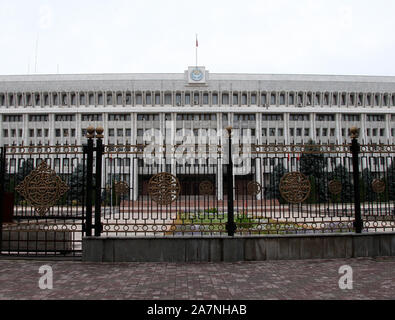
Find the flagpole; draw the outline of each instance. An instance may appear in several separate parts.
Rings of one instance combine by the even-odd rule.
[[[196,35],[196,69],[198,65],[198,44],[197,33]]]

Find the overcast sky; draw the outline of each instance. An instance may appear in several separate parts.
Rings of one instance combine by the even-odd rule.
[[[0,0],[0,74],[53,73],[92,73],[160,73],[164,72],[179,73],[195,63],[195,33],[199,39],[198,64],[203,65],[211,72],[236,73],[282,73],[395,75],[395,0],[197,0],[193,1],[183,0],[66,0]]]

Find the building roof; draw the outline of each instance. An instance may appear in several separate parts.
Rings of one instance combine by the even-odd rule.
[[[202,87],[202,85],[191,85],[187,83],[187,77],[185,73],[122,73],[116,74],[112,73],[106,74],[56,74],[16,75],[0,75],[0,91],[48,91],[121,90],[192,90],[196,87]],[[330,75],[282,74],[208,73],[207,85],[203,85],[204,90],[257,90],[280,91],[341,91],[382,92],[395,91],[395,76]]]

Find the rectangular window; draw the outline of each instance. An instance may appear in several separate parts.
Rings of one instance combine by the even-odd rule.
[[[47,122],[48,120],[48,115],[29,115],[29,122]]]
[[[3,115],[3,122],[22,122],[23,120],[23,119],[22,115]]]
[[[385,121],[385,115],[369,114],[367,116],[367,121],[370,121],[381,122]]]
[[[129,114],[109,114],[108,116],[108,120],[111,121],[130,121],[131,119],[131,115]]]
[[[290,116],[289,120],[292,121],[309,121],[310,119],[310,115],[308,114],[290,114]]]
[[[86,105],[86,101],[85,94],[84,93],[80,93],[80,105]]]
[[[136,94],[136,104],[138,105],[142,105],[143,101],[142,100],[142,94]]]
[[[212,96],[212,104],[214,105],[218,105],[218,94],[216,93],[215,92]]]
[[[102,121],[102,114],[82,114],[82,121]]]
[[[301,128],[297,128],[296,131],[296,135],[298,136],[302,136],[302,129]]]
[[[106,97],[107,96],[106,104],[108,105],[112,105],[113,103],[113,97],[112,93],[107,93]]]
[[[190,95],[191,94],[187,93],[185,95],[185,103],[186,105],[190,105],[191,104]]]
[[[341,95],[341,105],[344,106],[346,105],[346,95],[347,94],[343,93]]]
[[[267,136],[267,128],[262,128],[262,136]]]
[[[103,100],[104,102],[103,98],[103,94],[102,93],[98,93],[98,103],[99,105],[103,105],[104,104]]]
[[[222,95],[222,104],[224,105],[228,105],[229,103],[229,95],[225,93],[223,94]]]
[[[267,103],[267,97],[266,93],[262,93],[261,96],[261,104],[264,105]]]
[[[176,95],[176,104],[177,106],[181,106],[181,95],[182,94],[178,93]]]
[[[257,99],[255,98],[257,98],[255,93],[253,94],[251,94],[251,103],[252,105],[256,105],[257,103]]]
[[[338,97],[336,93],[334,93],[332,97],[332,105],[337,105],[338,103]]]
[[[289,105],[294,105],[294,94],[290,94],[289,97]]]
[[[204,93],[203,96],[203,103],[204,105],[208,105],[209,103],[209,98],[208,93]]]
[[[6,139],[8,136],[8,131],[9,130],[5,129],[3,131],[3,135]]]
[[[167,94],[169,93],[165,94],[165,104],[167,105],[171,105],[171,94]]]
[[[194,96],[194,105],[198,105],[199,103],[199,99],[200,101],[199,97],[199,93],[194,93],[193,98]]]
[[[118,93],[116,97],[117,103],[117,105],[123,105],[123,101],[122,94],[120,93]]]
[[[280,94],[280,105],[285,105],[285,94],[281,93],[283,94]]]
[[[132,103],[131,93],[126,93],[125,100],[126,105],[131,105]]]
[[[234,105],[238,105],[239,101],[238,103],[238,94],[233,94],[233,100],[232,104]]]
[[[360,115],[358,114],[343,114],[342,117],[343,121],[360,121]]]
[[[56,114],[55,117],[55,121],[58,122],[74,122],[76,117],[75,118],[75,114]]]
[[[316,114],[316,120],[319,121],[335,121],[335,115],[333,114]]]
[[[160,95],[161,94],[157,93],[155,95],[155,103],[156,105],[160,105]]]
[[[111,137],[115,136],[114,135],[114,129],[108,129],[108,135]]]
[[[123,137],[123,129],[119,128],[118,130],[117,128],[117,136],[119,137]]]
[[[271,94],[271,99],[270,103],[271,105],[275,105],[276,103],[276,94],[274,93]]]

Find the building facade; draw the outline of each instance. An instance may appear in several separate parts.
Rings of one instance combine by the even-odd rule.
[[[249,136],[256,144],[296,144],[310,141],[334,144],[349,142],[349,129],[355,126],[360,128],[360,141],[364,143],[395,143],[395,77],[356,76],[239,74],[212,74],[203,67],[190,67],[182,74],[121,74],[0,76],[0,110],[1,120],[0,145],[80,145],[86,143],[86,130],[87,126],[104,127],[104,145],[144,144],[156,132],[162,133],[169,144],[178,144],[187,136],[218,136],[218,144],[224,143],[223,129],[231,125],[238,137]],[[221,179],[216,179],[218,194],[223,190]],[[222,172],[206,172],[215,175],[222,175]],[[134,184],[139,183],[136,175]]]
[[[20,76],[0,76],[0,110],[1,118],[0,145],[59,144],[82,144],[85,140],[86,128],[90,125],[104,127],[104,144],[143,143],[143,135],[148,129],[169,130],[173,140],[182,129],[197,136],[199,129],[211,129],[217,132],[229,125],[239,130],[239,135],[243,135],[245,129],[250,129],[251,136],[259,143],[282,143],[287,144],[305,142],[310,139],[324,143],[344,143],[348,138],[348,130],[353,126],[360,128],[360,138],[366,143],[395,142],[395,77],[301,75],[212,74],[200,67],[177,74],[38,75]],[[193,75],[197,70],[203,75]]]

